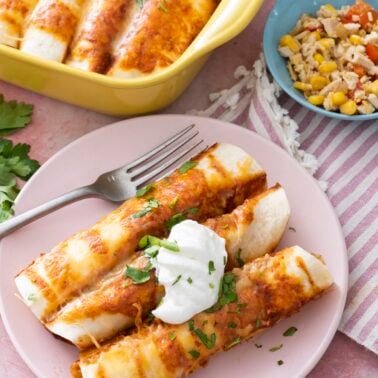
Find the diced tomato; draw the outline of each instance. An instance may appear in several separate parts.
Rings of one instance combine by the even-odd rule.
[[[362,0],[357,0],[355,5],[352,6],[342,20],[343,23],[349,23],[354,22],[353,19],[353,15],[355,15],[359,16],[359,22],[363,28],[364,27],[370,22],[373,23],[378,19],[378,12],[374,10],[374,9],[370,4],[366,3]],[[369,20],[368,12],[369,13],[370,12],[372,16],[372,21]]]
[[[367,44],[366,48],[366,52],[369,58],[376,64],[378,64],[378,46],[371,44]]]
[[[353,67],[353,71],[359,76],[361,77],[365,75],[365,70],[362,66],[358,65],[354,65]]]

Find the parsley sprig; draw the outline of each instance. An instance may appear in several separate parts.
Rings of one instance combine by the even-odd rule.
[[[35,160],[30,159],[29,154],[30,150],[30,146],[26,144],[21,144],[13,145],[12,141],[0,137],[0,222],[7,220],[13,213],[12,206],[19,191],[16,179],[17,178],[27,181],[35,172],[40,167],[39,163]],[[0,129],[3,122],[0,104]],[[0,102],[2,98],[0,94]]]

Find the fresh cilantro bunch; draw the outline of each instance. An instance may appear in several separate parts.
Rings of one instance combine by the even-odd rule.
[[[0,136],[4,136],[14,132],[18,129],[23,128],[30,123],[33,109],[33,105],[27,104],[13,100],[11,101],[5,101],[3,95],[0,94]]]
[[[0,222],[2,222],[9,218],[13,213],[12,206],[19,191],[16,178],[21,179],[25,181],[29,179],[39,167],[39,163],[35,160],[30,159],[29,154],[30,150],[30,146],[26,144],[18,144],[14,145],[11,141],[0,137]],[[1,113],[0,115],[0,126],[1,124]]]

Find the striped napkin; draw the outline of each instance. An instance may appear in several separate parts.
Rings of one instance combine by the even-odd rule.
[[[219,119],[235,123],[252,130],[282,147],[312,174],[316,177],[331,201],[340,220],[348,248],[350,277],[347,303],[339,329],[354,340],[378,354],[378,120],[359,122],[349,122],[323,117],[301,106],[285,95],[280,96],[280,90],[277,84],[270,79],[265,66],[264,60],[261,55],[251,70],[240,66],[235,72],[236,84],[231,88],[210,95],[211,106],[207,110],[199,111],[195,110],[190,113]]]

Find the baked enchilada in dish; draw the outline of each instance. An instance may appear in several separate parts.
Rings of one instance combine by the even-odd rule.
[[[64,63],[83,70],[127,78],[150,74],[165,68],[179,58],[204,27],[217,7],[219,0],[38,0],[0,0],[0,42],[18,48],[24,52],[41,58]]]
[[[31,12],[35,6],[38,0],[0,0],[0,44],[4,44],[13,47],[18,47],[20,41],[23,34],[23,28],[28,16]]]

